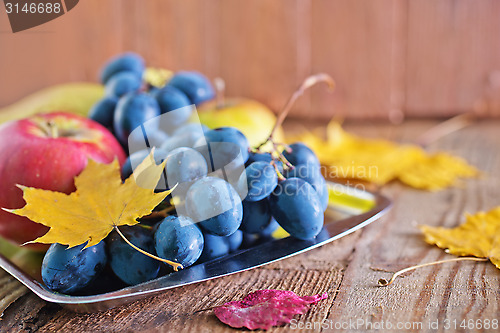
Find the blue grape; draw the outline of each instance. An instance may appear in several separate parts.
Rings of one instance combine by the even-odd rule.
[[[133,72],[137,77],[138,79],[142,79],[143,71],[144,73],[145,67],[144,60],[138,55],[134,53],[128,52],[112,58],[104,65],[100,75],[102,83],[106,84],[111,77],[120,72],[127,71]]]
[[[165,118],[169,121],[163,124],[169,128],[165,129],[174,129],[187,122],[192,114],[193,108],[189,107],[191,103],[187,96],[181,90],[169,85],[167,85],[151,94],[156,98],[162,114],[170,114]],[[176,111],[172,113],[175,109]]]
[[[312,150],[304,144],[299,142],[300,143],[294,143],[289,146],[292,150],[289,154],[287,151],[283,151],[283,155],[292,165],[297,166],[301,164],[308,164],[315,165],[319,167],[320,165],[318,158]]]
[[[304,240],[314,238],[321,230],[323,226],[324,218],[320,200],[317,193],[311,185],[302,179],[296,178],[289,178],[279,183],[269,198],[269,202],[272,215],[283,228],[293,237]]]
[[[215,95],[215,92],[210,81],[206,77],[200,73],[195,71],[181,71],[176,73],[169,82],[168,85],[173,86],[182,91],[190,100],[192,104],[198,105],[206,101],[213,99]]]
[[[257,161],[261,161],[270,163],[273,160],[272,157],[271,153],[265,152],[263,153],[249,152],[249,157],[247,161],[247,166],[252,163]]]
[[[206,232],[220,236],[228,236],[235,232],[239,227],[242,220],[243,210],[241,200],[235,189],[227,182],[221,179],[212,177],[206,177],[195,182],[187,191],[185,203],[186,209],[190,217],[196,222],[200,222],[200,224]]]
[[[243,232],[242,243],[240,247],[245,249],[250,248],[256,245],[258,245],[261,240],[261,238],[259,234],[256,234]]]
[[[319,196],[323,211],[326,211],[327,207],[328,209],[329,199],[329,191],[328,186],[325,179],[323,177],[323,183],[319,189],[317,190],[318,196]]]
[[[190,123],[180,127],[173,132],[172,136],[168,140],[164,142],[161,148],[169,152],[176,148],[185,147],[192,147],[204,134],[204,125],[194,123]]]
[[[266,162],[271,163],[273,160],[272,155],[269,153],[261,153],[249,152],[249,157],[246,163],[245,162],[245,166],[248,166],[252,163],[258,161]],[[281,161],[275,160],[274,162],[280,172],[283,172],[283,164]]]
[[[203,136],[203,134],[210,130],[208,128],[206,125],[195,123],[190,123],[182,126],[176,129],[173,133],[174,136],[182,136],[187,135],[191,136],[190,142],[191,146],[195,144],[195,143],[199,138]]]
[[[159,257],[179,263],[185,268],[188,267],[198,260],[204,248],[204,238],[202,233],[198,227],[194,224],[192,220],[187,217],[181,216],[168,216],[161,222],[156,231],[154,238],[156,251]]]
[[[123,96],[119,101],[116,108],[114,116],[114,132],[121,143],[125,145],[127,144],[128,137],[134,129],[144,124],[148,121],[160,115],[160,110],[158,104],[155,99],[148,94],[143,92],[132,92]],[[147,132],[155,130],[158,126],[157,122],[153,120],[147,123]]]
[[[129,135],[128,142],[129,152],[132,153],[139,150],[156,147],[157,149],[161,146],[167,141],[169,140],[169,136],[164,132],[160,130],[150,131],[145,135],[142,130],[135,130]]]
[[[264,229],[260,231],[259,235],[262,237],[267,238],[271,237],[274,232],[279,228],[279,224],[277,222],[274,218],[272,218],[268,226]]]
[[[212,149],[214,156],[214,162],[213,171],[222,168],[235,159],[235,145],[240,151],[244,163],[248,160],[249,154],[249,143],[246,137],[238,129],[231,127],[223,127],[211,130],[205,133],[205,138],[201,138],[195,143],[195,147],[203,145],[205,142],[209,144],[213,143],[216,145],[210,145],[216,149]],[[227,144],[217,145],[216,143],[229,143]]]
[[[241,190],[246,184],[248,191],[246,198],[247,201],[259,201],[270,195],[270,194],[278,184],[278,176],[273,166],[267,162],[257,161],[249,165],[241,175],[237,185]]]
[[[319,169],[317,165],[312,164],[300,164],[293,168],[286,171],[285,177],[290,178],[294,177],[299,178],[311,184],[318,194],[322,207],[323,211],[327,209],[328,203],[328,190],[326,182]]]
[[[237,230],[232,234],[230,235],[225,237],[227,242],[229,246],[229,251],[232,252],[236,251],[241,245],[243,240],[243,233],[241,230]]]
[[[155,94],[161,89],[157,87],[149,84],[147,84],[146,86],[146,90],[149,91],[147,92],[154,96],[154,94]]]
[[[89,285],[101,272],[106,264],[107,259],[104,242],[97,243],[97,245],[84,249],[85,244],[68,249],[67,246],[55,243],[51,245],[44,257],[41,270],[42,280],[49,289],[66,294],[70,294],[81,290]]]
[[[223,237],[214,235],[208,233],[204,233],[204,242],[203,251],[198,261],[200,263],[208,261],[226,255],[230,252],[230,245],[228,241],[227,242],[227,237]]]
[[[150,153],[150,149],[145,149],[135,152],[128,157],[123,166],[121,172],[122,179],[126,179],[133,174],[133,168],[137,167]],[[162,163],[166,158],[167,152],[161,149],[155,149],[153,157],[156,164]]]
[[[100,100],[90,109],[88,117],[93,120],[99,123],[105,127],[109,128],[113,127],[113,122],[115,110],[118,100],[117,98],[111,96],[107,96]]]
[[[207,175],[207,165],[203,156],[197,151],[191,148],[182,147],[180,148],[176,148],[167,155],[166,172],[170,189],[177,184],[175,191],[184,195],[190,183]]]
[[[108,81],[106,85],[106,94],[109,96],[121,97],[127,93],[136,91],[140,89],[142,84],[141,79],[136,76],[133,72],[127,71],[123,71],[125,72],[120,72],[112,76]]]
[[[130,246],[114,231],[107,240],[110,259],[110,265],[112,270],[119,279],[130,285],[134,285],[148,281],[157,277],[160,269],[160,262],[141,253]],[[154,255],[155,251],[153,236],[150,231],[137,226],[135,227],[120,227],[120,230],[131,243],[143,250]]]
[[[240,228],[243,232],[250,233],[260,233],[268,227],[271,222],[271,214],[268,203],[267,199],[255,202],[246,200],[243,201],[243,218],[241,223]]]

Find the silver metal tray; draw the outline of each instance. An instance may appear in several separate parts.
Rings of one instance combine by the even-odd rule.
[[[45,301],[56,303],[76,312],[93,312],[105,310],[156,294],[166,290],[213,279],[251,269],[302,253],[338,239],[363,227],[378,219],[387,212],[391,204],[390,200],[379,194],[364,191],[336,183],[328,182],[330,197],[329,206],[325,214],[325,225],[322,231],[315,239],[304,241],[289,237],[278,239],[274,239],[254,247],[236,252],[218,259],[192,266],[183,270],[160,277],[142,284],[128,287],[119,290],[91,296],[69,296],[48,290],[43,284],[14,264],[4,256],[0,254],[0,266]]]

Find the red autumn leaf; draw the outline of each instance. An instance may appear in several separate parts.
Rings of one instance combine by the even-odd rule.
[[[232,301],[213,309],[215,314],[219,320],[228,325],[235,328],[245,327],[252,330],[257,329],[268,329],[274,326],[279,326],[290,322],[295,315],[304,313],[309,309],[309,305],[315,303],[328,297],[327,293],[320,295],[308,296],[300,297],[292,291],[276,290],[258,290],[248,295],[240,301]]]

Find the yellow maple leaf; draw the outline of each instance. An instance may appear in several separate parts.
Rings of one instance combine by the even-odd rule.
[[[88,242],[85,247],[96,245],[108,235],[117,226],[138,224],[137,219],[148,214],[169,195],[170,191],[154,193],[154,189],[161,176],[165,163],[158,165],[153,160],[153,150],[147,158],[134,170],[134,174],[122,183],[119,164],[116,159],[110,164],[100,164],[90,159],[88,165],[75,179],[76,190],[68,195],[63,193],[22,186],[18,186],[23,190],[23,195],[26,205],[22,208],[8,211],[49,227],[51,228],[46,234],[32,241],[45,244],[58,243],[68,245],[72,247]]]
[[[423,225],[419,227],[425,236],[425,241],[432,245],[436,245],[443,249],[447,249],[449,253],[460,256],[472,256],[480,258],[487,258],[498,268],[500,268],[500,207],[497,207],[487,212],[479,212],[473,215],[466,215],[466,221],[459,226],[454,228],[434,227]]]
[[[362,138],[345,132],[337,121],[331,121],[328,125],[326,131],[326,140],[322,138],[323,134],[318,130],[311,132],[306,132],[287,140],[288,142],[299,141],[303,142],[315,152],[323,165],[327,166],[329,175],[338,178],[366,180],[380,186],[397,179],[411,187],[433,191],[440,190],[450,186],[457,185],[459,178],[477,176],[479,171],[462,159],[443,152],[430,154],[417,145],[402,145],[387,140]]]

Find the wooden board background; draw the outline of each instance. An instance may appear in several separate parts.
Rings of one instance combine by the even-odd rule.
[[[145,57],[149,64],[174,69],[197,69],[212,77],[220,76],[227,80],[227,94],[251,97],[267,104],[274,110],[278,110],[305,76],[321,71],[329,73],[337,80],[338,88],[334,94],[328,94],[320,87],[316,87],[298,103],[293,114],[304,118],[327,119],[335,115],[353,118],[397,118],[402,115],[410,117],[442,117],[475,110],[487,115],[500,115],[500,2],[493,0],[472,1],[468,0],[282,0],[276,1],[246,0],[82,0],[72,11],[49,23],[27,31],[13,34],[3,9],[0,15],[0,106],[6,105],[29,93],[49,85],[68,81],[95,80],[100,66],[108,57],[125,50],[137,51]]]
[[[316,304],[306,314],[296,317],[299,324],[326,323],[326,328],[292,330],[292,325],[272,329],[267,332],[434,332],[498,332],[498,327],[486,329],[480,324],[500,320],[500,271],[488,262],[457,262],[423,268],[406,273],[392,285],[384,288],[376,287],[379,278],[389,279],[392,272],[414,265],[456,257],[425,243],[417,225],[422,224],[452,228],[464,221],[464,214],[490,210],[499,204],[500,192],[500,154],[499,120],[485,120],[442,138],[429,146],[430,151],[446,150],[462,157],[483,171],[485,176],[464,181],[463,187],[455,187],[434,193],[415,190],[394,182],[382,188],[382,193],[393,200],[393,207],[383,218],[343,238],[306,253],[252,270],[167,291],[156,296],[99,313],[77,314],[43,301],[32,293],[28,293],[10,306],[5,312],[0,323],[0,332],[178,332],[234,333],[251,331],[233,329],[220,323],[211,311],[198,311],[241,298],[252,291],[269,288],[291,290],[302,296],[328,292],[329,298]],[[436,125],[439,121],[413,120],[399,126],[383,124],[352,124],[347,126],[347,131],[369,137],[381,137],[399,142],[411,142],[421,133]],[[348,325],[359,320],[380,326],[383,322],[393,324],[392,329],[368,329],[376,326],[360,325],[352,327]],[[0,288],[10,280],[0,274]],[[396,329],[399,323],[409,326],[405,329]],[[462,321],[469,325],[467,329],[461,329]],[[345,325],[343,329],[335,329],[335,325]],[[436,329],[428,326],[437,321]],[[0,294],[0,305],[6,297]],[[451,327],[444,329],[447,322]]]

